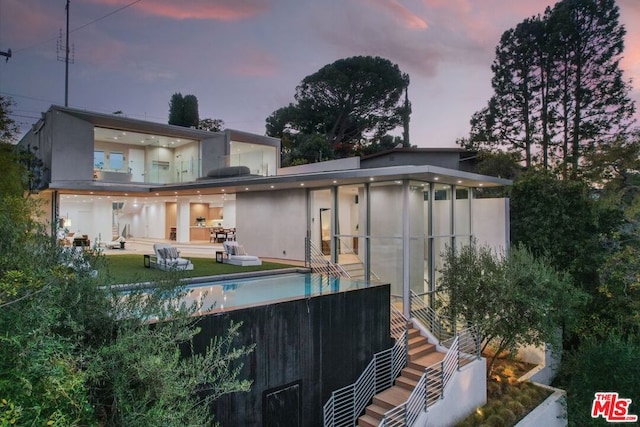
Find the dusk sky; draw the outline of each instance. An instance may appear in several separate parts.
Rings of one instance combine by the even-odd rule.
[[[360,55],[380,56],[389,59],[410,75],[409,97],[413,107],[410,129],[411,143],[423,147],[452,147],[457,138],[468,136],[470,115],[485,106],[491,94],[491,64],[500,35],[526,18],[544,11],[551,0],[70,0],[70,43],[74,48],[73,63],[69,65],[69,107],[107,113],[122,111],[126,117],[166,123],[168,118],[168,102],[174,92],[197,96],[201,118],[221,118],[229,128],[264,134],[266,116],[293,101],[296,86],[305,77],[337,59]],[[14,56],[7,62],[0,56],[0,94],[14,98],[13,118],[20,124],[24,133],[51,104],[64,105],[65,64],[57,59],[56,45],[61,33],[64,42],[66,0],[0,0],[0,51],[12,50]],[[626,78],[637,82],[631,95],[640,108],[640,0],[617,0],[627,32],[622,66]]]

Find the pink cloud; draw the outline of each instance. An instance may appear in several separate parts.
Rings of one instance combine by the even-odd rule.
[[[401,23],[408,28],[413,29],[426,29],[428,26],[426,21],[415,14],[397,0],[368,0],[377,7],[390,12],[397,22]]]
[[[6,0],[0,7],[1,19],[3,42],[0,46],[0,50],[11,48],[15,51],[27,45],[35,43],[39,45],[54,46],[55,48],[56,37],[61,24],[52,19],[55,12],[51,9],[51,3],[35,6],[30,4],[22,0]],[[60,10],[60,16],[63,16],[65,10]],[[51,40],[43,42],[46,36]],[[10,46],[3,45],[11,42]]]
[[[253,48],[245,48],[240,50],[244,55],[234,60],[229,70],[234,74],[247,77],[268,77],[276,75],[279,69],[279,62],[273,55],[266,51]]]
[[[249,18],[262,14],[268,9],[268,0],[239,0],[235,1],[213,0],[184,0],[180,1],[170,0],[155,0],[152,2],[146,1],[142,1],[131,6],[145,14],[152,15],[181,20],[188,19],[214,20],[231,22]],[[131,0],[90,0],[96,3],[110,5],[115,7],[128,5]]]

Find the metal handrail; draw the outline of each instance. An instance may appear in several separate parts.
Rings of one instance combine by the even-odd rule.
[[[350,276],[344,269],[343,267],[330,261],[314,243],[309,238],[305,238],[305,245],[307,254],[306,258],[307,258],[308,265],[314,273],[322,274],[335,277],[345,277],[349,278]]]
[[[426,326],[429,331],[440,341],[449,339],[455,336],[456,322],[451,321],[443,318],[431,307],[426,304],[421,297],[412,290],[411,293],[411,317],[417,319]]]
[[[333,392],[331,396],[323,408],[324,426],[354,426],[358,418],[374,395],[392,386],[395,379],[406,364],[407,356],[407,319],[395,308],[391,306],[391,334],[395,341],[394,346],[376,354],[360,376],[354,383]]]
[[[379,426],[412,426],[420,414],[437,401],[444,398],[444,391],[456,371],[460,369],[462,365],[468,363],[472,360],[480,357],[480,350],[481,340],[476,328],[470,327],[457,332],[456,336],[440,343],[449,349],[442,361],[426,368],[418,383],[406,402],[386,412]]]
[[[353,247],[344,241],[344,237],[359,237],[357,236],[352,236],[348,235],[346,236],[342,235],[338,237],[340,248],[340,254],[348,254],[355,255],[358,259],[362,263],[358,255],[353,248]],[[381,282],[381,279],[373,270],[369,269],[370,280]]]

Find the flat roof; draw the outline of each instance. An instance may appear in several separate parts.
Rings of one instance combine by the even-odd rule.
[[[115,183],[100,181],[87,182],[79,181],[51,182],[50,189],[62,191],[87,192],[96,191],[108,193],[112,192],[120,194],[124,192],[138,193],[156,193],[160,195],[174,194],[176,192],[183,194],[225,194],[252,191],[284,190],[303,187],[308,188],[324,188],[333,186],[404,180],[413,180],[471,187],[493,187],[508,186],[512,184],[510,180],[429,165],[407,165],[401,166],[331,171],[324,171],[264,177],[251,175],[220,179],[204,179],[194,182],[158,185]]]

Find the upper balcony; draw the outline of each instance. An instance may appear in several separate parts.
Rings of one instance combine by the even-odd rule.
[[[264,176],[275,175],[277,168],[277,147],[233,140],[228,141],[226,133],[211,134],[212,141],[173,137],[97,127],[94,127],[93,179],[97,181],[160,184],[170,184],[196,181],[199,177],[206,176],[208,171],[227,166],[247,166],[252,174]]]

